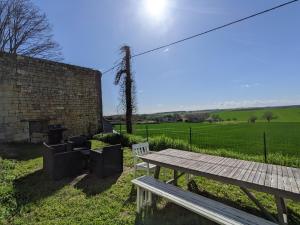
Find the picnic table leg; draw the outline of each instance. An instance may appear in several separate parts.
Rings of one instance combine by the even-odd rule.
[[[146,194],[147,196],[147,204],[152,205],[152,194],[149,190]],[[147,162],[147,174],[149,177],[150,173],[149,162],[148,164]]]
[[[176,187],[178,184],[177,180],[178,178],[178,171],[174,170],[173,176],[174,182],[173,183]]]
[[[154,177],[155,179],[159,179],[160,170],[160,166],[156,166],[155,173],[154,172]]]
[[[264,207],[249,190],[243,187],[240,187],[241,190],[245,192],[244,193],[249,197],[249,199],[253,201],[256,205],[262,212],[267,218],[274,222],[278,222],[277,221]]]
[[[284,199],[278,196],[275,196],[275,199],[277,207],[279,223],[282,225],[284,225],[288,224],[287,214],[287,210],[286,205]]]

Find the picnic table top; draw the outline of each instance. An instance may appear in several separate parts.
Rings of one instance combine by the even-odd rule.
[[[289,198],[295,200],[300,201],[300,169],[289,167],[256,162],[223,157],[173,149],[167,149],[154,153],[145,155],[139,157],[144,161],[160,166],[196,175],[205,177],[226,183],[236,185],[241,187],[248,188],[272,194],[284,198]]]

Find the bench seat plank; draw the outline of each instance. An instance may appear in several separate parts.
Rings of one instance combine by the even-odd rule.
[[[219,202],[210,199],[196,194],[191,192],[186,191],[175,186],[167,184],[148,176],[145,176],[132,180],[132,183],[139,187],[144,189],[154,194],[162,197],[181,206],[217,223],[227,225],[275,225],[275,223],[269,221],[251,214],[245,212],[231,207]]]

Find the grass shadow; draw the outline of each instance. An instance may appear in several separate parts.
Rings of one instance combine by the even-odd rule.
[[[15,196],[17,204],[17,208],[20,210],[23,206],[27,204],[36,202],[47,197],[52,195],[54,193],[59,190],[72,181],[72,178],[63,179],[58,181],[53,181],[46,175],[42,169],[40,169],[26,176],[20,178],[14,181],[13,185],[14,185]]]
[[[44,146],[40,144],[22,143],[11,143],[7,144],[0,144],[0,157],[4,159],[12,159],[20,161],[24,161],[37,158],[42,156],[42,151],[44,147]]]
[[[131,187],[131,189],[127,199],[124,201],[123,205],[127,205],[132,203],[136,201],[136,190],[135,185],[132,184]]]
[[[142,213],[136,215],[135,224],[136,225],[155,225],[159,224],[170,225],[200,225],[198,224],[205,225],[215,225],[217,224],[213,222],[198,215],[179,206],[172,203],[168,203],[162,208],[158,208],[156,205],[152,207],[148,207],[144,209]]]
[[[193,192],[202,196],[212,199],[216,201],[221,202],[227,205],[241,210],[257,216],[262,217],[268,220],[264,214],[259,210],[256,208],[245,206],[241,206],[238,202],[232,201],[229,199],[218,197],[208,192],[203,189],[198,187],[194,180],[193,179],[190,183],[189,181],[188,187],[189,191]],[[289,224],[300,224],[300,215],[293,211],[292,209],[288,208],[288,214]],[[271,213],[272,215],[275,219],[277,218],[277,214]]]
[[[92,174],[87,174],[87,175],[83,177],[80,181],[75,184],[74,187],[81,190],[89,197],[99,194],[110,188],[111,188],[112,185],[115,184],[121,175],[122,174],[117,174],[113,176],[108,177],[103,179],[99,178],[96,176]]]
[[[298,211],[298,213],[289,208],[288,207],[288,212],[289,224],[300,224],[300,216]]]
[[[257,209],[252,207],[242,206],[239,203],[226,198],[218,197],[205,190],[198,186],[194,180],[191,180],[188,184],[188,190],[195,193],[208,198],[232,207],[247,212],[251,214],[256,215],[260,217],[265,217],[263,218],[267,219],[265,216],[261,211]],[[273,214],[274,218],[278,218],[276,217],[278,216]]]

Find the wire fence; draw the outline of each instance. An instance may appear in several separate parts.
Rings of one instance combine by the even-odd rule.
[[[147,140],[152,137],[163,136],[169,137],[169,138],[182,140],[192,145],[205,149],[225,149],[240,153],[256,155],[258,154],[264,157],[265,161],[267,161],[267,155],[271,153],[279,153],[283,155],[287,155],[300,157],[300,138],[297,137],[299,133],[300,127],[295,130],[291,129],[287,132],[284,130],[279,131],[275,129],[256,130],[258,129],[244,131],[239,129],[238,127],[230,127],[225,130],[219,129],[218,127],[214,130],[210,130],[208,131],[191,127],[187,128],[173,129],[175,128],[149,128],[146,124],[145,126],[134,129],[134,134],[146,138]],[[120,133],[126,133],[125,126],[119,125],[115,127]]]

